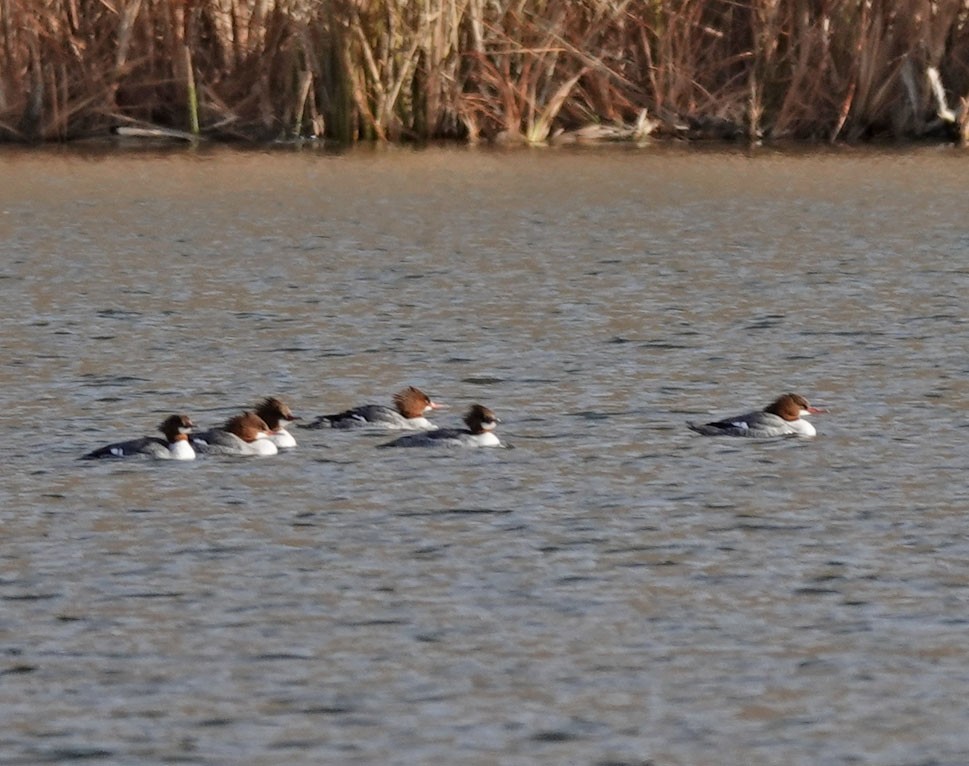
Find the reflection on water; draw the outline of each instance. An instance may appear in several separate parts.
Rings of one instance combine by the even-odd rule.
[[[227,763],[714,764],[963,763],[969,546],[963,533],[969,364],[965,305],[969,276],[962,156],[932,148],[893,154],[843,150],[803,155],[650,150],[497,152],[440,149],[311,153],[13,153],[0,157],[0,295],[5,311],[2,420],[9,452],[0,493],[4,764],[61,761]],[[165,413],[185,411],[207,427],[268,394],[282,395],[303,418],[388,398],[409,383],[452,405],[436,420],[450,426],[473,400],[494,408],[511,451],[374,450],[388,434],[302,430],[297,452],[259,461],[208,458],[188,464],[86,463],[75,458],[99,444],[150,432]],[[683,423],[763,405],[787,389],[828,407],[815,441],[703,440]]]

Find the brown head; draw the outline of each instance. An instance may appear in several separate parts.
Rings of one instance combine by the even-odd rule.
[[[275,431],[279,429],[282,420],[288,423],[299,419],[283,401],[275,397],[269,397],[259,402],[255,410],[255,414],[262,418],[269,427],[270,430]]]
[[[807,400],[803,397],[794,393],[787,393],[779,397],[766,408],[765,411],[776,415],[787,421],[794,421],[805,415],[822,413],[827,411],[822,409],[810,406]]]
[[[398,412],[407,419],[422,417],[427,411],[443,408],[444,405],[433,402],[430,397],[418,388],[411,386],[394,395],[393,402]]]
[[[271,430],[268,425],[263,419],[253,412],[246,411],[241,414],[233,417],[226,421],[223,429],[238,437],[244,441],[250,443],[261,437],[269,434]]]
[[[464,421],[471,433],[476,435],[493,430],[500,421],[490,409],[480,404],[474,404],[470,408],[464,418]]]
[[[184,415],[171,415],[160,424],[158,428],[164,435],[169,443],[188,440],[188,435],[194,427],[194,424],[188,416]]]

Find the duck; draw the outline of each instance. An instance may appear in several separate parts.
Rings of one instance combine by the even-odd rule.
[[[297,446],[296,440],[284,426],[298,420],[298,416],[294,415],[289,406],[277,397],[268,397],[257,403],[254,412],[265,422],[269,429],[268,438],[280,449],[290,449]]]
[[[464,417],[465,429],[439,429],[406,435],[379,446],[384,447],[462,447],[467,448],[504,446],[494,432],[496,426],[500,421],[491,409],[476,403],[471,406]]]
[[[395,394],[393,398],[394,407],[376,404],[363,405],[334,414],[320,416],[305,428],[333,428],[344,429],[368,427],[402,430],[433,430],[438,427],[424,416],[434,410],[447,408],[445,404],[435,402],[423,391],[413,386],[409,386]]]
[[[221,428],[212,429],[197,435],[192,440],[196,450],[201,453],[223,455],[252,456],[265,456],[278,454],[278,447],[270,438],[271,429],[262,417],[251,411],[244,412],[229,418]]]
[[[759,438],[786,436],[814,437],[817,432],[815,426],[804,418],[809,415],[825,413],[824,409],[812,407],[804,397],[795,393],[784,393],[763,409],[703,424],[687,423],[688,427],[699,434],[707,436],[733,436]]]
[[[189,440],[189,435],[195,426],[189,416],[182,414],[172,414],[164,419],[157,428],[164,435],[164,439],[151,436],[110,444],[83,455],[81,459],[124,458],[135,456],[143,456],[156,459],[193,460],[197,455]]]

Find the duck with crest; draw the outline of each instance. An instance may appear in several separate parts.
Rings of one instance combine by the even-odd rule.
[[[440,429],[402,436],[395,440],[378,446],[385,447],[481,447],[504,446],[493,431],[500,421],[490,409],[480,404],[473,404],[464,417],[465,429]]]
[[[423,391],[413,386],[409,386],[393,396],[394,407],[376,404],[363,405],[334,414],[321,416],[305,427],[310,428],[328,428],[345,429],[366,427],[401,430],[433,430],[438,427],[426,418],[426,414],[434,410],[446,408],[446,405],[435,402]]]
[[[253,456],[277,455],[278,449],[270,437],[271,430],[267,423],[253,411],[246,411],[229,418],[222,427],[210,430],[196,435],[192,440],[197,452],[213,455]]]
[[[143,456],[156,459],[193,460],[196,454],[189,440],[194,424],[188,416],[174,413],[168,417],[158,426],[158,430],[164,435],[164,439],[152,436],[110,444],[85,454],[82,459],[122,458],[134,456]]]
[[[823,413],[827,410],[811,406],[804,397],[794,393],[786,393],[776,399],[764,409],[704,424],[688,423],[689,428],[702,435],[711,436],[734,436],[758,438],[785,436],[796,436],[813,437],[817,433],[814,425],[804,418],[809,415]]]

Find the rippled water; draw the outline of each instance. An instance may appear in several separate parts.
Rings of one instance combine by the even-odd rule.
[[[9,152],[0,155],[0,291],[4,320],[0,426],[7,444],[0,498],[0,759],[5,765],[56,762],[244,764],[825,764],[964,764],[967,760],[969,541],[966,535],[969,379],[967,156],[948,150],[721,153],[657,149],[498,152],[445,149],[305,153]],[[387,435],[300,430],[297,452],[260,460],[202,459],[186,464],[77,461],[78,455],[103,443],[149,433],[167,412],[186,412],[207,427],[268,393],[282,396],[305,418],[388,397],[410,383],[453,405],[436,420],[450,425],[473,400],[495,409],[510,450],[374,450]],[[702,439],[685,429],[685,420],[737,414],[788,389],[829,408],[815,440],[764,441]]]

